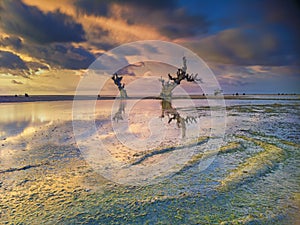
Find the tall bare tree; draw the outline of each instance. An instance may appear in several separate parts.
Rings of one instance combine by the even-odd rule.
[[[175,88],[184,80],[188,82],[202,82],[200,78],[197,78],[198,74],[189,74],[185,71],[187,71],[187,61],[185,57],[183,57],[183,67],[178,69],[175,77],[169,74],[168,75],[169,80],[165,80],[162,78],[158,80],[162,83],[162,87],[161,91],[160,96],[162,99],[161,103],[162,111],[161,117],[168,116],[169,120],[168,119],[168,123],[170,123],[174,120],[176,121],[177,127],[182,129],[182,137],[184,138],[186,134],[186,124],[196,122],[196,117],[193,117],[189,116],[185,118],[183,118],[177,110],[177,109],[172,106],[172,93]]]
[[[120,76],[116,73],[114,75],[113,73],[112,79],[114,82],[114,83],[118,88],[120,93],[120,97],[122,98],[126,98],[128,97],[127,93],[125,89],[125,85],[126,84],[122,83],[121,82],[123,78],[124,77]]]
[[[167,81],[162,78],[158,80],[162,83],[162,90],[160,94],[160,97],[165,99],[172,98],[172,92],[178,84],[179,85],[184,80],[186,80],[188,82],[202,82],[201,78],[197,78],[198,74],[188,74],[187,71],[187,62],[186,57],[183,57],[183,67],[178,69],[175,76],[173,76],[170,74],[168,74],[168,76],[169,80]]]

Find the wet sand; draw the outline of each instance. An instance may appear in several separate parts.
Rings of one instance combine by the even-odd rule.
[[[299,188],[300,159],[299,120],[296,115],[299,115],[300,104],[287,104],[249,105],[235,105],[228,107],[226,134],[221,149],[211,149],[207,152],[200,148],[206,143],[200,142],[191,158],[183,166],[160,182],[142,186],[117,184],[98,173],[85,159],[74,138],[72,121],[67,119],[63,120],[50,119],[34,123],[15,134],[2,133],[0,143],[0,223],[7,224],[151,224],[159,223],[168,224],[171,218],[173,224],[295,224],[299,222]],[[121,149],[122,144],[110,142],[114,156],[123,162],[130,163],[126,152]],[[210,166],[205,171],[199,171],[199,163],[214,157],[214,151],[218,151],[216,157]],[[209,114],[209,109],[198,107],[203,123]],[[146,152],[148,158],[145,165],[161,160]],[[103,119],[100,115],[95,123],[103,125]],[[170,152],[166,151],[158,155],[163,158],[167,157]],[[187,147],[184,151],[191,151],[192,147]],[[111,136],[100,136],[105,139]]]

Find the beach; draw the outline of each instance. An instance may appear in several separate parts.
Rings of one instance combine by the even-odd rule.
[[[191,118],[185,122],[185,130],[174,121],[169,122],[167,117],[161,118],[161,103],[159,99],[144,99],[137,102],[133,99],[128,99],[125,105],[118,100],[108,99],[82,100],[75,117],[73,103],[70,96],[60,101],[37,97],[25,102],[4,102],[0,104],[1,113],[0,124],[1,128],[0,151],[0,217],[3,224],[169,224],[171,219],[173,224],[297,224],[299,207],[300,190],[299,183],[300,160],[299,119],[300,102],[298,96],[275,96],[267,96],[225,98],[226,125],[224,129],[224,136],[217,138],[211,130],[212,124],[219,121],[211,117],[218,108],[210,107],[207,99],[195,99],[187,104],[184,99],[174,99],[172,104],[181,118]],[[86,107],[95,103],[95,110],[91,116]],[[223,140],[216,145],[212,140]],[[104,158],[107,151],[111,158]],[[91,123],[95,128],[89,129]]]
[[[218,96],[212,95],[205,95],[173,96],[174,99],[187,99],[185,98],[194,99],[215,99],[240,100],[244,99],[251,100],[291,100],[300,99],[300,96],[296,94],[280,94],[276,95],[272,94],[262,94],[244,95],[228,94],[226,95],[222,95]],[[19,95],[13,96],[9,95],[5,96],[0,96],[0,103],[23,102],[51,101],[71,101],[74,99],[74,95],[31,95],[27,97],[23,95]],[[114,96],[93,96],[87,95],[85,96],[76,96],[76,100],[113,100],[119,97]],[[158,96],[132,96],[128,99],[162,99]]]

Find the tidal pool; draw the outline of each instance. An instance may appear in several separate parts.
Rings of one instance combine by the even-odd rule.
[[[271,97],[270,100],[226,100],[226,125],[224,135],[218,149],[206,140],[214,140],[211,117],[213,108],[208,107],[207,100],[196,100],[188,104],[182,100],[174,100],[172,108],[167,104],[167,111],[162,111],[162,103],[158,100],[142,100],[137,104],[131,105],[130,100],[122,103],[118,101],[102,100],[96,102],[95,109],[92,115],[87,108],[92,102],[82,101],[79,118],[71,114],[73,101],[49,102],[13,103],[0,104],[0,223],[7,224],[272,224],[299,224],[300,190],[299,184],[300,138],[300,99],[274,101]],[[114,159],[110,168],[98,167],[86,159],[85,149],[97,149],[100,142]],[[139,166],[145,171],[153,165],[157,165],[164,160],[169,163],[151,177],[146,172],[143,177],[139,174],[122,173],[132,178],[131,182],[117,182],[114,173]],[[78,131],[79,137],[74,137],[73,117],[83,129]],[[132,177],[138,177],[148,182],[136,183]],[[209,161],[207,168],[200,167]],[[151,182],[156,176],[160,178],[155,182]],[[91,120],[94,128],[89,130]],[[180,115],[171,119],[176,112]],[[125,135],[116,137],[116,133]],[[114,167],[118,162],[121,167]],[[140,141],[131,142],[136,139]]]

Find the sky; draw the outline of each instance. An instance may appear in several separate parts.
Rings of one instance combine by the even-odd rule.
[[[149,40],[161,40],[178,44],[189,49],[200,57],[214,73],[224,93],[229,94],[237,92],[244,93],[300,93],[300,28],[300,2],[291,0],[282,1],[276,0],[191,0],[187,1],[179,0],[165,0],[161,1],[143,0],[93,0],[0,0],[0,95],[28,94],[74,94],[78,83],[92,63],[101,55],[120,45],[136,41]],[[135,74],[133,69],[129,75],[124,74],[124,81],[130,81]],[[145,72],[141,76],[149,76],[149,71],[140,70]]]

